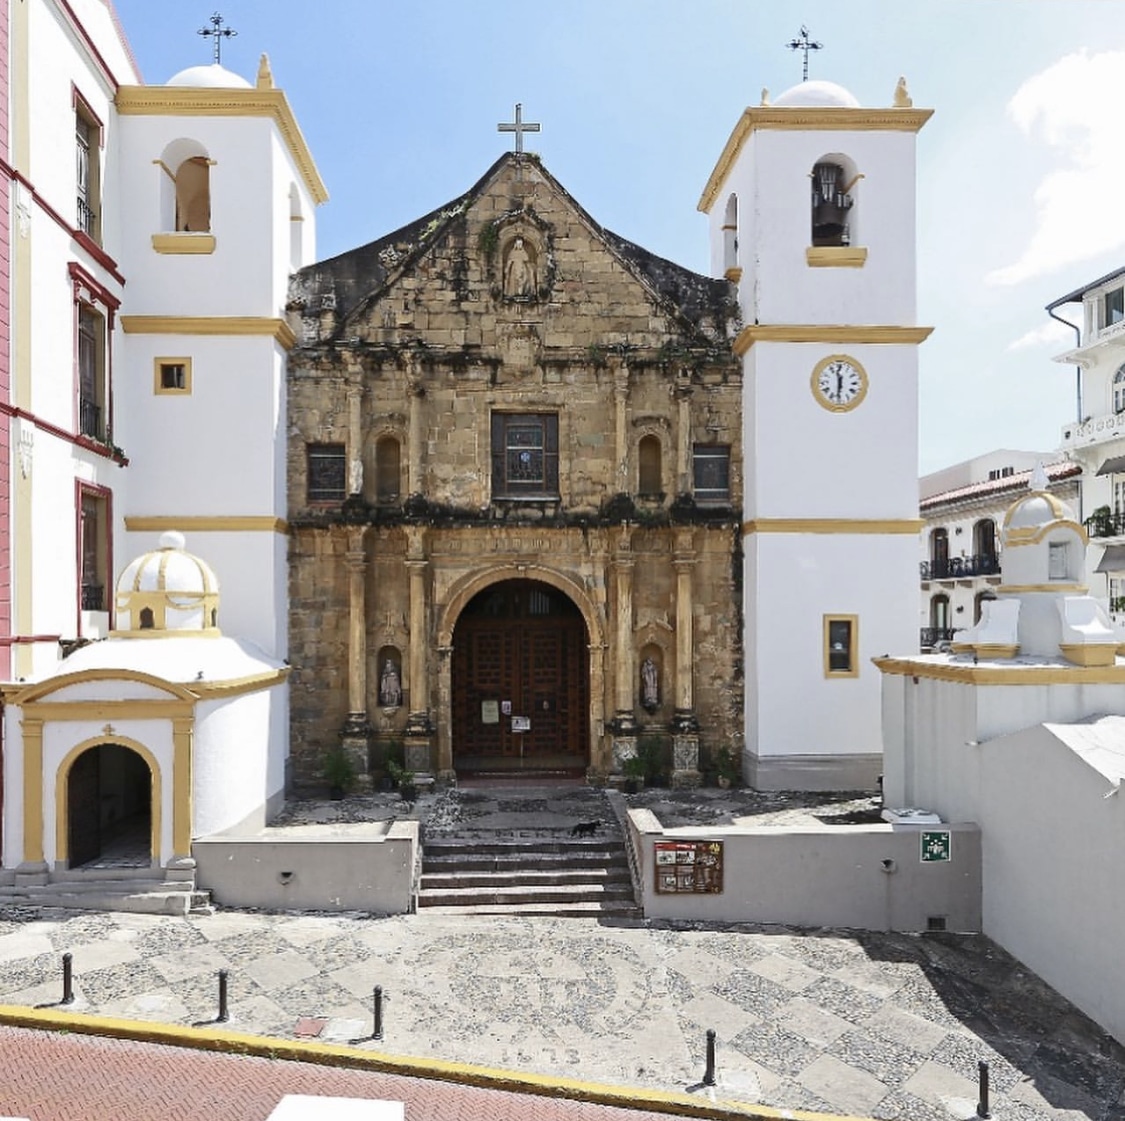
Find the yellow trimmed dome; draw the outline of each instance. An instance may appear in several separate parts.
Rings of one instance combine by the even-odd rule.
[[[219,582],[208,563],[186,551],[184,534],[170,530],[160,536],[158,548],[136,558],[124,569],[117,583],[116,599],[117,627],[113,634],[120,636],[151,637],[173,633],[184,635],[218,635]]]

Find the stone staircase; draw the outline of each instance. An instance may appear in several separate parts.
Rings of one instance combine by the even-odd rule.
[[[623,838],[603,830],[603,835],[591,838],[553,837],[459,837],[428,840],[424,843],[419,907],[432,914],[594,916],[641,917],[636,903]]]
[[[209,893],[195,889],[193,880],[174,879],[164,876],[164,870],[150,867],[123,868],[92,871],[75,870],[51,872],[46,882],[30,882],[42,877],[22,877],[17,873],[15,884],[0,884],[0,908],[16,907],[57,908],[168,915],[211,914]]]

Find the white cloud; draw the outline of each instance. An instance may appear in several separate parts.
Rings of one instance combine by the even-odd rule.
[[[1084,50],[1066,56],[1026,81],[1009,102],[1008,112],[1024,133],[1057,151],[1059,167],[1047,174],[1034,191],[1036,218],[1031,238],[1016,262],[987,274],[986,281],[996,285],[1012,285],[1125,246],[1125,222],[1120,221],[1122,182],[1125,177],[1125,146],[1121,141],[1120,88],[1125,66],[1125,51],[1112,51],[1090,54]]]
[[[1077,343],[1073,329],[1055,320],[1050,321],[1029,331],[1008,344],[1006,351],[1015,351],[1050,345],[1053,346]]]

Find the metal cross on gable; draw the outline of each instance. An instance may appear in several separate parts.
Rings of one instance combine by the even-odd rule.
[[[820,50],[824,45],[820,42],[811,40],[806,26],[802,25],[800,29],[800,35],[786,44],[787,49],[803,51],[803,66],[802,81],[808,81],[808,56],[810,51]]]
[[[515,151],[517,155],[523,154],[523,132],[538,132],[542,129],[540,123],[525,123],[522,119],[522,103],[515,103],[515,121],[511,123],[498,123],[497,128],[499,132],[515,132]]]
[[[209,22],[212,27],[199,29],[197,34],[206,38],[213,38],[213,60],[216,65],[221,64],[221,43],[223,38],[231,38],[239,34],[235,29],[228,27],[223,27],[224,20],[221,14],[217,12],[210,17]]]

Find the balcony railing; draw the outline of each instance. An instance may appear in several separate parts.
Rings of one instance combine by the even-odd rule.
[[[87,398],[80,398],[79,409],[80,433],[101,440],[104,436],[101,417],[102,409],[95,401]]]
[[[995,552],[964,557],[956,557],[920,562],[920,574],[922,580],[955,579],[999,574],[1000,570],[999,556]]]
[[[922,650],[931,650],[940,643],[952,641],[957,628],[922,627],[920,631],[920,646]]]
[[[1089,537],[1108,537],[1125,535],[1125,512],[1119,512],[1113,513],[1106,511],[1104,512],[1097,512],[1085,520],[1084,524]]]
[[[87,611],[105,611],[105,593],[104,585],[84,583],[81,586],[81,609]]]
[[[77,225],[79,230],[92,238],[95,236],[97,217],[96,212],[90,205],[85,198],[80,195],[77,198]]]

